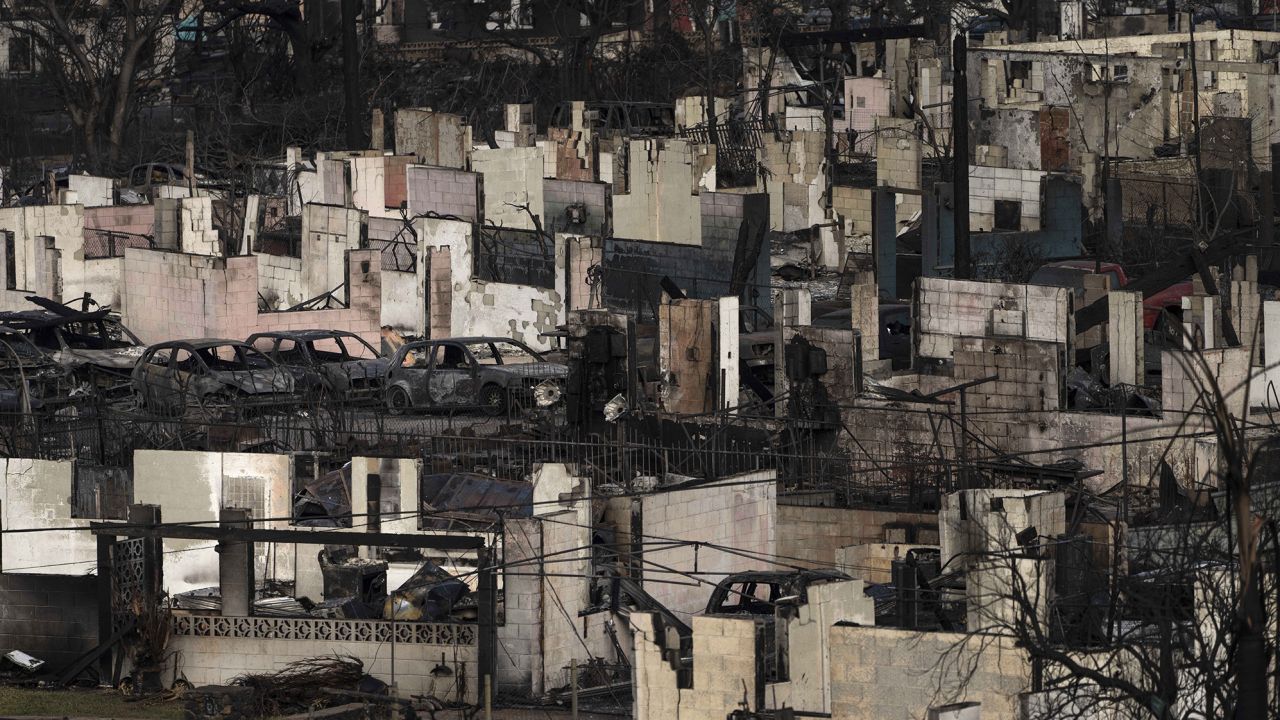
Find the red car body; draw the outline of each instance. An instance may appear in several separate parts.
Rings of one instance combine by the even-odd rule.
[[[1115,263],[1104,262],[1099,266],[1092,260],[1070,260],[1051,263],[1042,266],[1031,278],[1030,283],[1083,289],[1083,275],[1094,274],[1100,269],[1102,274],[1107,274],[1111,276],[1113,287],[1122,288],[1129,283],[1129,279],[1122,266]],[[1143,322],[1146,329],[1154,329],[1162,311],[1176,308],[1180,311],[1182,298],[1193,293],[1193,285],[1191,281],[1182,281],[1143,299]]]

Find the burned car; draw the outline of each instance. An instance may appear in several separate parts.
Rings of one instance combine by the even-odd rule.
[[[568,372],[567,365],[549,362],[525,344],[507,338],[473,337],[413,342],[400,347],[391,357],[384,384],[384,397],[387,408],[393,414],[424,408],[477,407],[495,416],[515,405],[525,406],[553,404],[558,398]]]
[[[65,394],[70,387],[70,373],[47,353],[34,346],[22,332],[10,327],[0,325],[0,411],[11,412],[24,411],[45,406],[50,401]]]
[[[247,343],[224,339],[196,339],[164,342],[148,347],[134,369],[132,377],[133,388],[140,407],[156,413],[180,415],[192,410],[203,410],[207,414],[220,415],[272,405],[293,400],[294,380],[290,373]]]
[[[297,331],[256,333],[245,341],[293,374],[296,389],[303,393],[348,400],[373,399],[380,397],[381,386],[389,361],[379,355],[372,345],[355,333],[331,330],[301,330]]]
[[[76,380],[107,393],[127,394],[131,372],[146,346],[107,309],[81,313],[63,305],[48,304],[52,309],[0,313],[0,323],[22,333],[31,343],[73,374]]]
[[[707,615],[728,614],[773,615],[777,606],[781,603],[802,604],[808,601],[807,591],[809,586],[822,583],[847,581],[851,579],[846,573],[833,570],[800,570],[796,571],[749,571],[732,574],[719,582],[710,597],[706,610]]]

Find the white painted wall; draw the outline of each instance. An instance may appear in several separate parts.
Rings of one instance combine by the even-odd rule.
[[[453,336],[496,336],[517,339],[536,349],[548,349],[548,339],[538,337],[539,333],[548,331],[565,322],[564,295],[565,276],[559,269],[564,267],[565,236],[557,235],[555,239],[555,266],[557,270],[554,290],[514,284],[483,282],[473,277],[472,225],[466,222],[426,218],[419,220],[419,257],[426,257],[426,247],[448,247],[452,279],[451,332]],[[419,282],[425,287],[427,269],[419,262]]]
[[[253,525],[258,528],[287,528],[292,514],[291,461],[287,455],[185,451],[137,450],[134,455],[134,498],[136,503],[160,505],[162,522],[181,522],[215,524],[223,507],[249,507],[254,518],[286,518]],[[218,585],[218,557],[212,541],[194,540],[166,540],[164,544],[164,589],[171,593]],[[293,579],[294,546],[290,545],[258,544],[256,548],[256,571],[259,582],[269,577],[284,580]]]
[[[56,461],[10,458],[0,458],[0,476],[4,477],[0,490],[0,530],[7,532],[16,530],[49,529],[39,533],[7,535],[1,545],[0,568],[3,572],[77,575],[89,572],[96,568],[96,539],[88,530],[90,519],[72,519],[70,499],[73,494],[74,463],[70,461]]]

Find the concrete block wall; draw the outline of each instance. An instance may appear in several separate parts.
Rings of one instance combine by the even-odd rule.
[[[542,553],[542,522],[531,518],[511,518],[503,524],[503,560],[507,567],[503,578],[504,622],[496,629],[498,640],[505,652],[497,652],[497,687],[506,692],[527,692],[534,697],[542,696],[543,689],[542,619],[543,615],[542,594],[543,579],[537,571]]]
[[[1062,407],[1063,397],[1060,385],[1065,370],[1060,357],[1061,346],[1055,343],[1009,338],[956,338],[953,356],[955,382],[960,383],[997,376],[997,380],[986,383],[968,393],[970,408],[977,409],[1040,413],[1057,410]]]
[[[302,291],[308,299],[336,289],[339,299],[346,300],[343,289],[339,287],[347,277],[346,258],[347,251],[360,249],[363,228],[367,221],[367,213],[358,209],[332,205],[311,204],[304,207],[302,215],[301,247],[302,263]]]
[[[925,357],[946,359],[951,356],[955,338],[992,336],[1021,337],[1031,340],[1068,344],[1071,308],[1068,289],[1016,284],[991,283],[922,277],[918,278],[913,330],[917,337],[916,354]]]
[[[1165,411],[1174,413],[1191,411],[1200,416],[1213,410],[1200,401],[1202,394],[1208,391],[1210,378],[1214,379],[1224,396],[1227,409],[1234,417],[1244,417],[1247,413],[1244,383],[1250,374],[1251,351],[1246,347],[1208,349],[1199,351],[1203,363],[1184,351],[1164,349],[1161,353],[1162,405]],[[1189,428],[1204,421],[1193,416],[1187,419]]]
[[[258,331],[321,328],[347,330],[358,333],[376,346],[380,337],[382,293],[378,252],[370,250],[350,251],[349,308],[282,313],[258,313],[260,256],[246,256],[224,259],[195,255],[131,248],[126,251],[124,272],[128,280],[123,289],[123,314],[126,325],[145,342],[152,343],[170,339],[205,337],[225,337],[240,339]]]
[[[709,152],[708,147],[681,140],[631,140],[628,146],[628,180],[626,193],[616,193],[613,198],[614,214],[613,218],[614,234],[618,238],[690,245],[700,245],[702,235],[699,191],[700,179],[695,169],[700,153]]]
[[[589,133],[569,128],[548,127],[547,132],[549,150],[547,154],[548,164],[554,171],[546,177],[577,181],[592,181],[596,179],[596,167]]]
[[[702,192],[700,196],[700,211],[702,231],[701,245],[734,245],[737,241],[743,220],[744,206],[749,196],[734,193]]]
[[[1041,183],[1046,173],[1039,170],[1028,170],[980,165],[971,165],[970,170],[970,231],[994,231],[996,199],[1021,202],[1021,223],[1019,229],[1026,231],[1041,229]]]
[[[396,212],[408,199],[407,188],[407,167],[414,162],[414,158],[406,155],[384,156],[385,169],[383,206]]]
[[[384,217],[395,217],[399,215],[398,204],[390,207],[387,202],[389,175],[397,169],[403,175],[406,162],[393,167],[388,162],[394,158],[380,156],[356,157],[347,160],[351,180],[352,204],[371,216]],[[399,187],[403,196],[403,177]],[[411,160],[407,157],[395,159]]]
[[[147,344],[172,339],[213,336],[214,299],[219,298],[218,305],[226,305],[225,260],[203,255],[192,255],[129,247],[125,252],[122,314],[125,324]],[[253,296],[246,300],[252,302],[253,314],[257,311],[255,266]]]
[[[83,257],[84,235],[84,208],[78,205],[48,205],[27,207],[0,208],[0,232],[13,232],[16,288],[56,299],[77,297],[88,291],[98,296],[104,288],[108,294],[115,291],[94,284],[88,275]],[[30,306],[24,300],[23,305],[6,309],[25,309]]]
[[[10,458],[0,460],[3,484],[0,488],[0,531],[47,529],[37,535],[25,536],[40,540],[28,542],[15,539],[0,546],[0,571],[7,573],[26,573],[74,575],[87,573],[96,567],[96,540],[88,531],[89,519],[73,519],[71,502],[75,471],[73,462]]]
[[[548,178],[543,180],[544,214],[541,219],[544,231],[598,237],[604,237],[610,234],[612,209],[611,190],[609,183],[579,180]],[[584,206],[586,213],[586,222],[579,224],[569,224],[566,213],[568,208],[577,204]]]
[[[873,191],[869,188],[863,188],[843,186],[834,186],[832,190],[832,210],[842,218],[844,223],[843,227],[846,234],[870,234],[872,230],[872,195]]]
[[[914,549],[938,549],[937,544],[870,542],[841,547],[836,550],[835,567],[850,575],[869,584],[892,583],[892,561],[906,559],[908,553]]]
[[[831,684],[831,712],[834,719],[850,720],[854,718],[915,719],[926,717],[930,708],[964,700],[981,703],[982,718],[1012,720],[1018,717],[1018,695],[1030,689],[1031,661],[1011,640],[996,638],[967,642],[965,634],[934,632],[922,633],[897,629],[838,624],[830,628]]]
[[[723,479],[723,484],[713,483],[689,489],[660,492],[641,498],[642,527],[645,537],[678,540],[706,540],[713,537],[718,544],[737,549],[749,556],[727,553],[704,547],[696,552],[700,580],[715,584],[725,575],[736,571],[766,569],[773,565],[768,559],[776,556],[777,539],[776,530],[777,506],[773,471],[762,471]],[[704,609],[711,590],[709,585],[688,586],[665,581],[688,582],[685,573],[694,571],[695,551],[691,545],[647,552],[644,582],[645,590],[685,620]]]
[[[181,198],[179,208],[179,239],[181,252],[200,255],[219,256],[223,254],[222,246],[217,229],[214,224],[212,200],[208,197]]]
[[[853,329],[806,326],[796,326],[790,335],[803,337],[813,345],[826,351],[827,355],[827,373],[819,379],[827,392],[831,401],[842,405],[851,402],[856,396],[853,383],[854,372],[853,355]]]
[[[860,134],[875,131],[877,118],[891,115],[889,100],[889,81],[885,78],[850,77],[844,80],[845,105],[845,119],[850,129]]]
[[[922,190],[922,152],[918,124],[914,119],[882,117],[876,119],[876,184],[914,190]],[[896,193],[897,206],[896,219],[900,222],[905,221],[921,209],[921,200],[919,195]]]
[[[779,555],[789,558],[788,562],[795,562],[794,558],[814,567],[835,567],[839,562],[839,548],[866,543],[883,542],[886,538],[886,526],[906,523],[922,528],[936,530],[938,519],[935,513],[901,513],[896,511],[804,506],[781,503],[777,505],[776,537]]]
[[[633,671],[633,687],[637,688],[635,696],[635,720],[719,720],[740,707],[744,693],[751,702],[758,686],[756,677],[757,631],[755,620],[749,617],[704,616],[693,618],[693,688],[679,689],[675,680],[675,674],[663,658],[656,637],[653,615],[646,613],[632,613],[631,620],[635,635],[636,661]]]
[[[543,163],[543,149],[535,148],[479,149],[472,152],[472,169],[484,176],[483,209],[485,222],[506,228],[535,229],[530,215],[544,216]]]
[[[852,622],[869,626],[875,626],[875,602],[865,594],[863,581],[855,580],[844,582],[830,582],[812,585],[807,590],[807,602],[797,607],[794,615],[787,618],[787,641],[788,677],[786,681],[767,684],[765,691],[765,703],[774,708],[788,707],[815,713],[830,713],[831,702],[829,630],[836,622]]]
[[[266,672],[282,670],[289,663],[316,657],[351,656],[361,660],[366,672],[387,683],[394,683],[402,695],[442,694],[441,687],[456,688],[454,681],[465,681],[465,691],[460,698],[451,693],[441,699],[458,700],[473,704],[478,700],[478,688],[483,682],[477,675],[478,652],[476,646],[437,645],[399,642],[395,649],[394,667],[387,642],[332,641],[299,639],[270,639],[192,636],[179,635],[171,638],[170,649],[181,658],[181,670],[193,685],[225,685],[233,678],[248,672]],[[464,677],[435,678],[430,671],[441,663],[442,653],[446,664]]]
[[[411,215],[433,212],[443,215],[453,215],[465,221],[484,221],[483,204],[481,200],[483,178],[480,174],[457,169],[416,165],[411,165],[406,169],[408,202]]]
[[[758,160],[769,172],[759,189],[766,191],[770,200],[770,225],[772,229],[792,232],[804,229],[823,221],[824,211],[820,202],[823,189],[821,180],[824,172],[826,157],[824,150],[825,132],[803,131],[796,130],[779,137],[771,135],[764,137],[764,145],[758,152]]]
[[[122,205],[118,206],[86,207],[84,211],[84,228],[102,229],[145,235],[151,235],[155,224],[155,205]]]
[[[74,194],[77,202],[87,208],[109,206],[113,205],[114,199],[114,179],[107,177],[100,177],[78,174],[71,174],[67,176],[68,188]]]
[[[257,254],[258,290],[271,309],[282,310],[309,299],[302,291],[302,259],[293,257],[265,254]]]
[[[662,399],[662,408],[668,412],[694,414],[713,411],[717,392],[716,379],[717,357],[713,351],[717,319],[717,301],[710,299],[666,299],[659,308],[659,364],[664,376],[665,393]]]
[[[1053,583],[1052,560],[1037,557],[1015,558],[1007,553],[1020,547],[1017,534],[1034,528],[1040,542],[1049,541],[1066,532],[1065,496],[1061,493],[1031,490],[981,489],[954,493],[944,498],[940,519],[942,562],[967,569],[969,580],[966,587],[967,629],[971,632],[1006,634],[1032,611],[1041,620],[1048,621],[1047,610],[1052,599]],[[1015,588],[1023,589],[1031,610],[1017,602]]]
[[[453,288],[452,279],[451,251],[448,246],[425,248],[421,258],[426,258],[427,263],[419,262],[419,268],[426,264],[426,273],[420,270],[420,274],[425,274],[427,281],[430,338],[444,338],[453,336],[452,327]]]
[[[5,648],[21,650],[46,662],[45,671],[59,671],[98,645],[98,611],[97,602],[98,578],[92,575],[76,574],[37,574],[6,572],[0,575],[0,638]]]
[[[603,243],[599,238],[587,237],[566,237],[569,262],[569,275],[566,288],[567,297],[566,302],[568,311],[603,307],[602,287],[598,284],[592,284],[591,269],[600,266],[604,258]]]
[[[449,278],[450,297],[448,330],[455,336],[487,335],[507,337],[522,341],[536,349],[548,348],[548,340],[540,335],[553,329],[564,321],[565,274],[556,273],[555,288],[540,288],[522,285],[481,281],[473,276],[473,227],[471,223],[432,218],[418,219],[419,258],[444,247],[448,255],[434,254],[431,263],[418,262],[420,281],[431,295],[431,314],[435,317],[437,293],[445,284],[443,273],[428,280],[428,276],[442,273],[443,262],[447,257]],[[564,267],[566,247],[565,235],[555,237],[555,268]],[[438,337],[434,323],[430,333]]]
[[[472,143],[471,129],[460,116],[444,113],[439,113],[423,108],[402,108],[395,111],[394,120],[395,148],[398,155],[413,155],[422,163],[459,169],[468,167]]]

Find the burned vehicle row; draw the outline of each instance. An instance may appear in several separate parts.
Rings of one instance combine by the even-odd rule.
[[[372,345],[353,332],[330,330],[301,330],[288,332],[268,332],[251,335],[246,342],[283,367],[293,376],[298,393],[322,400],[332,399],[349,401],[380,400],[383,380],[389,363]]]
[[[294,379],[291,373],[247,343],[222,338],[162,342],[147,349],[133,370],[133,386],[140,407],[160,414],[179,415],[198,410],[207,416],[218,417],[229,413],[267,407],[291,399],[294,391]]]
[[[493,415],[500,414],[515,406],[553,405],[560,396],[563,384],[568,375],[567,365],[549,362],[525,344],[505,338],[473,337],[407,343],[391,356],[385,380],[385,398],[387,409],[395,414],[426,408],[455,408],[478,407]]]

